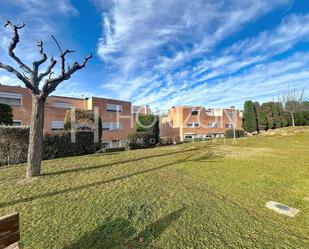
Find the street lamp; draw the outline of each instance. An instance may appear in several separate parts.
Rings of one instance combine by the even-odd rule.
[[[236,137],[235,122],[235,117],[236,115],[235,110],[235,106],[234,106],[229,107],[233,110],[233,128],[234,142],[236,141]]]

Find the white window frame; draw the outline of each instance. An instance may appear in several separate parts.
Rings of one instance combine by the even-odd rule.
[[[51,130],[63,130],[64,128],[64,121],[53,120],[52,122],[51,120]],[[57,124],[58,125],[54,125],[57,127],[53,127],[53,124]]]
[[[200,126],[201,125],[197,122],[188,122],[187,124],[187,128],[199,128]]]
[[[102,122],[102,128],[104,132],[104,130],[107,131],[117,131],[122,130],[122,122]]]
[[[4,92],[0,92],[0,98],[4,98],[11,99],[20,100],[20,105],[13,104],[9,104],[9,105],[16,106],[22,106],[23,104],[23,96],[22,94],[12,93]],[[7,104],[7,103],[3,103],[5,104]],[[1,103],[2,103],[4,102],[0,102]]]
[[[210,123],[208,123],[207,127],[210,128],[219,128],[219,124],[214,122]]]
[[[112,104],[107,104],[106,107],[106,111],[109,112],[122,112],[122,105]]]
[[[69,109],[73,106],[71,103],[65,102],[53,102],[52,105],[52,107],[56,108]]]
[[[22,126],[23,123],[22,120],[13,120],[13,126]],[[14,125],[14,123],[20,123],[20,125]]]
[[[199,114],[199,110],[191,110],[191,116],[198,116]],[[193,112],[197,112],[197,114],[193,114]]]

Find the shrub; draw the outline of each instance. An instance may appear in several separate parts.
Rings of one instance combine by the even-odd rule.
[[[77,126],[81,126],[76,130],[93,130],[93,128],[95,117],[94,113],[92,110],[88,110],[76,109],[75,117]],[[67,130],[71,130],[71,110],[67,110],[64,120],[64,129]],[[98,125],[99,137],[99,141],[101,141],[102,135],[102,121],[100,115],[99,117]]]
[[[181,142],[180,137],[178,136],[164,136],[166,137],[161,137],[160,140],[160,145],[163,146],[167,145],[180,144]]]
[[[76,143],[71,143],[71,133],[68,131],[59,131],[55,132],[44,133],[43,146],[43,152],[42,159],[51,159],[63,157],[76,156],[80,155],[91,154],[95,152],[98,148],[98,144],[94,143],[94,135],[93,131],[76,131]],[[27,161],[27,156],[29,137],[29,127],[20,127],[4,126],[0,126],[0,165],[11,164],[15,164],[22,163]]]
[[[160,136],[159,121],[159,117],[155,115],[138,115],[137,117],[136,128],[136,132],[148,132],[152,134],[152,138],[155,139],[155,144],[159,143]]]
[[[147,148],[155,146],[157,142],[156,141],[152,134],[153,133],[142,131],[138,132],[137,132],[130,134],[129,134],[127,139],[128,141],[128,145],[130,149],[136,149]]]
[[[257,130],[257,120],[256,113],[254,107],[254,103],[253,105],[252,101],[246,101],[244,105],[243,120],[243,126],[244,130],[248,132],[252,132]]]
[[[4,104],[0,103],[0,125],[11,125],[13,124],[13,120],[12,107],[9,105]]]
[[[50,132],[44,134],[43,147],[43,159],[49,159],[65,157],[82,155],[91,154],[95,152],[97,148],[97,144],[94,143],[94,135],[93,131],[76,131],[76,142],[74,143],[71,142],[71,131],[58,131],[56,132]]]
[[[232,129],[228,129],[230,130],[226,130],[225,133],[225,137],[228,138],[234,138],[234,130]],[[235,130],[235,134],[236,138],[243,137],[245,136],[245,134],[244,130]]]
[[[24,127],[0,126],[0,165],[13,164],[22,163],[27,161],[27,155],[29,136],[29,127]]]

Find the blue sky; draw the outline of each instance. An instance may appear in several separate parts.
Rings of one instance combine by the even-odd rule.
[[[21,33],[21,42],[16,52],[28,63],[38,56],[34,41],[39,39],[44,41],[47,53],[57,56],[59,52],[50,35],[56,36],[62,47],[77,50],[75,54],[70,55],[70,61],[81,60],[91,51],[94,57],[83,71],[79,71],[68,81],[59,86],[55,94],[78,97],[98,96],[132,101],[136,105],[148,104],[154,109],[166,110],[174,105],[201,105],[209,107],[227,107],[234,105],[241,108],[244,101],[249,99],[263,101],[276,99],[287,87],[305,88],[308,94],[309,78],[309,6],[308,0],[194,0],[58,0],[52,1],[30,0],[0,0],[0,22],[4,23],[8,19],[18,24],[25,20],[26,26]],[[10,32],[1,27],[0,32],[0,61],[8,63],[6,48],[9,42]],[[17,79],[0,70],[0,82],[4,84],[19,85]]]

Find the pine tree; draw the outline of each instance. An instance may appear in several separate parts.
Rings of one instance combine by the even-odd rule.
[[[243,127],[245,131],[249,132],[253,132],[257,130],[257,121],[256,123],[257,118],[256,115],[252,101],[246,101],[244,105],[243,120]]]

